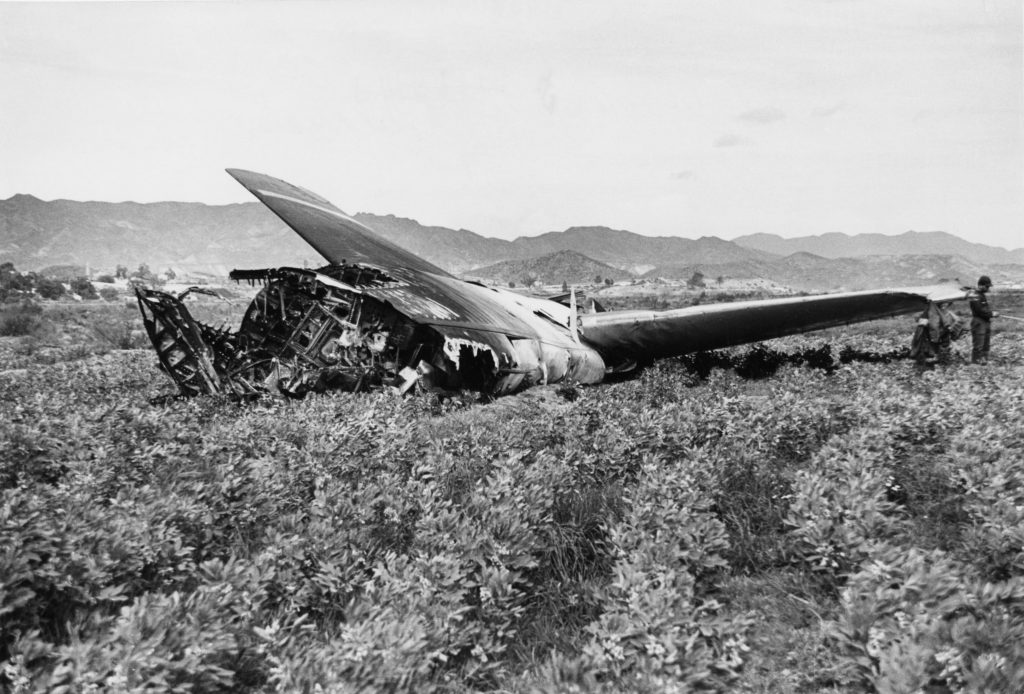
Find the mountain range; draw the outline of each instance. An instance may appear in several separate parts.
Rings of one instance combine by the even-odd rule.
[[[354,216],[385,238],[455,274],[505,283],[533,277],[550,284],[592,281],[596,276],[618,280],[639,277],[689,278],[696,270],[709,277],[761,277],[800,289],[832,289],[901,284],[918,284],[957,278],[970,283],[983,271],[997,280],[1024,279],[1024,249],[1009,250],[973,243],[944,232],[909,232],[893,236],[878,234],[828,234],[791,239],[759,233],[728,241],[717,238],[650,237],[605,227],[575,227],[510,241],[482,236],[469,230],[423,225],[409,218],[361,213]],[[118,264],[133,268],[145,262],[155,271],[171,267],[178,271],[224,275],[233,268],[291,265],[317,267],[325,261],[266,208],[257,202],[226,205],[174,202],[161,203],[48,201],[22,194],[0,201],[0,262],[12,262],[18,269],[38,269],[53,265],[86,265],[97,270],[111,270]]]
[[[636,275],[620,268],[594,260],[580,253],[570,250],[560,250],[537,257],[504,261],[483,267],[470,270],[463,274],[469,278],[502,284],[510,282],[522,285],[530,285],[536,282],[546,285],[564,284],[575,285],[595,283],[599,284],[607,280],[616,281],[634,279]]]
[[[884,255],[892,256],[929,254],[946,255],[958,255],[979,263],[1003,264],[1008,263],[1024,264],[1024,248],[1011,251],[1003,248],[970,242],[947,232],[937,231],[920,232],[910,231],[897,235],[888,235],[873,233],[850,235],[839,233],[826,233],[821,235],[788,238],[762,233],[738,237],[733,241],[742,246],[780,256],[787,256],[795,253],[804,252],[827,258],[845,258]]]

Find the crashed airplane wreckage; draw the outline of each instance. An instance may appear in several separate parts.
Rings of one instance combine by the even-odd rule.
[[[645,310],[578,312],[574,295],[557,300],[542,299],[459,279],[385,240],[314,193],[262,174],[229,168],[228,172],[317,250],[330,263],[316,270],[285,268],[232,271],[232,279],[264,284],[249,306],[236,333],[194,321],[181,298],[145,287],[136,290],[145,325],[162,366],[184,395],[219,393],[247,396],[276,391],[293,396],[329,390],[360,391],[391,386],[404,393],[418,382],[434,388],[475,390],[490,394],[508,394],[533,385],[566,381],[592,385],[615,373],[628,373],[653,360],[923,310],[929,303],[965,299],[968,293],[953,286],[879,290],[706,305],[663,311]]]

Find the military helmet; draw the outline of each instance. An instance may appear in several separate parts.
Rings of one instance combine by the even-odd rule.
[[[987,286],[992,287],[992,282],[989,276],[983,274],[978,280],[977,284],[980,286]]]

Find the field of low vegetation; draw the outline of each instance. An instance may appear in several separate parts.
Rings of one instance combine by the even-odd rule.
[[[590,387],[544,387],[483,403],[468,395],[323,394],[300,401],[269,398],[245,405],[218,396],[179,400],[143,336],[135,307],[125,301],[4,305],[2,319],[23,321],[0,342],[0,691],[355,692],[1024,692],[1024,324],[998,322],[989,367],[968,365],[969,339],[957,343],[954,364],[923,372],[902,356],[914,326],[907,317],[775,341],[709,356],[667,360],[631,380]],[[228,318],[242,307],[209,299],[196,305],[204,319]],[[1024,316],[1024,301],[995,294],[998,310]]]

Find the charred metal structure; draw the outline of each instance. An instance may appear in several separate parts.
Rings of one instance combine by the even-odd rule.
[[[327,390],[357,391],[390,387],[404,393],[415,384],[444,389],[468,389],[497,394],[513,392],[537,384],[568,380],[582,384],[599,383],[607,373],[626,373],[654,359],[746,343],[827,327],[920,311],[932,302],[965,299],[964,290],[948,286],[856,292],[707,305],[664,311],[619,311],[578,313],[573,294],[567,302],[538,298],[455,278],[443,270],[385,240],[316,194],[263,174],[229,168],[228,172],[325,257],[329,264],[314,271],[290,267],[232,271],[232,279],[262,284],[235,332],[196,322],[181,297],[139,287],[136,298],[160,363],[184,394],[221,393],[245,396],[274,391],[293,396]]]
[[[182,299],[160,291],[142,288],[135,290],[145,326],[164,371],[176,382],[182,394],[225,393],[242,396],[275,390],[292,397],[331,389],[354,392],[390,386],[403,393],[418,382],[425,387],[503,393],[540,382],[558,381],[570,374],[576,379],[600,380],[605,368],[596,352],[577,344],[543,345],[537,340],[510,338],[447,321],[433,324],[417,322],[374,293],[399,288],[403,284],[376,268],[351,264],[326,266],[315,271],[290,267],[232,271],[231,279],[264,285],[247,308],[237,333],[203,324],[192,317]],[[534,319],[550,323],[550,330],[569,330],[554,316],[534,311]]]
[[[223,393],[248,396],[273,389],[294,397],[327,390],[360,391],[389,386],[403,392],[416,383],[447,389],[493,390],[503,375],[486,346],[455,342],[429,326],[418,324],[387,303],[364,292],[368,288],[389,286],[390,277],[374,269],[355,265],[331,266],[314,271],[295,268],[233,271],[232,280],[255,282],[264,285],[247,308],[237,333],[199,323],[190,314],[181,297],[150,289],[137,289],[137,297],[147,331],[157,351],[161,366],[178,385],[182,394]]]

